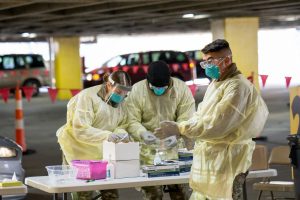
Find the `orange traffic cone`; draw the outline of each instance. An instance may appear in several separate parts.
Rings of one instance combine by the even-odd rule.
[[[16,108],[15,114],[16,126],[16,143],[20,145],[22,147],[22,151],[25,152],[27,149],[25,138],[25,134],[23,117],[22,94],[21,90],[17,87],[15,92]]]

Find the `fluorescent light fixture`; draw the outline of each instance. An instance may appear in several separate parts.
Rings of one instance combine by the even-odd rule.
[[[29,33],[22,33],[21,36],[24,37],[29,37]]]
[[[283,21],[294,21],[298,20],[298,17],[292,16],[291,17],[287,17],[284,19],[281,20]]]
[[[195,19],[201,19],[210,17],[210,15],[206,14],[200,14],[196,15],[191,13],[187,14],[182,15],[182,18]]]
[[[200,19],[207,18],[211,15],[205,14],[198,14],[200,15],[196,15],[192,18],[196,19]]]
[[[296,21],[300,19],[300,15],[283,15],[281,16],[272,17],[270,18],[275,19],[279,21],[286,22]]]
[[[34,38],[38,35],[36,33],[30,33],[29,38]]]
[[[30,33],[24,32],[26,33],[22,33],[21,36],[24,37],[30,38],[34,38],[38,35],[35,33]]]
[[[80,43],[90,44],[91,43],[97,43],[97,36],[82,36],[84,37],[80,37]]]
[[[182,18],[193,18],[194,16],[194,14],[190,13],[188,14],[186,14],[182,15]]]

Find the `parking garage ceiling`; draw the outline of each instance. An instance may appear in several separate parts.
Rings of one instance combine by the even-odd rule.
[[[39,39],[50,36],[61,36],[80,35],[87,36],[101,34],[121,34],[144,33],[165,32],[180,31],[178,32],[197,31],[208,31],[210,27],[210,20],[228,17],[239,17],[258,16],[260,19],[260,28],[266,28],[289,27],[297,27],[300,23],[300,0],[196,0],[192,1],[186,0],[82,0],[0,0],[0,22],[1,26],[0,35],[0,40],[18,40],[22,34],[26,33],[30,40],[33,40],[35,36],[30,34],[36,34]]]

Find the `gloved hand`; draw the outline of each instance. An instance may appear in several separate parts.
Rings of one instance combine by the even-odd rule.
[[[127,133],[119,133],[118,135],[120,139],[120,141],[118,142],[128,143],[130,140],[129,134]]]
[[[107,141],[108,140],[109,142],[113,142],[116,143],[123,142],[125,143],[129,142],[129,137],[128,133],[111,133],[108,137]]]
[[[171,136],[167,138],[166,138],[161,142],[163,142],[163,146],[167,149],[170,149],[176,146],[177,144],[177,140],[176,136]]]
[[[180,136],[180,132],[176,122],[172,121],[164,121],[160,122],[160,127],[156,129],[155,128],[154,134],[158,136],[158,137],[162,139],[172,136],[176,136],[178,138]]]
[[[157,139],[155,135],[151,132],[150,131],[146,131],[140,134],[141,138],[145,143],[146,144],[148,145],[155,144]]]
[[[107,141],[110,142],[117,143],[117,142],[119,139],[118,135],[114,133],[112,133],[108,135]]]
[[[188,149],[186,150],[190,150],[194,149],[195,141],[192,139],[185,136],[182,136],[182,137],[184,141],[185,147]]]

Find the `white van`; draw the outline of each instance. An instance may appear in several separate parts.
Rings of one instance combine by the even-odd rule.
[[[42,86],[46,86],[50,84],[50,77],[49,70],[45,66],[44,61],[42,56],[37,54],[11,54],[7,55],[0,55],[0,88],[8,88],[12,90],[18,85],[20,86],[33,86],[35,89],[33,96],[37,96],[39,93],[39,88]]]

